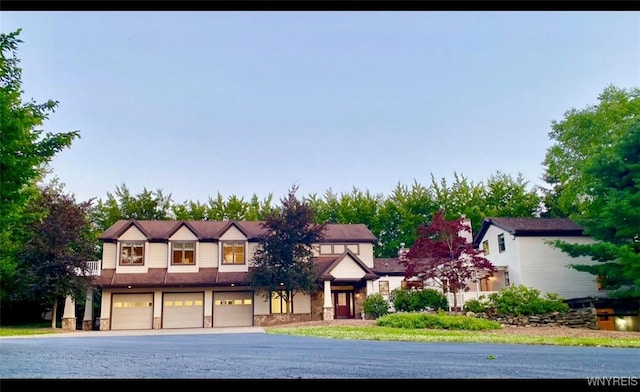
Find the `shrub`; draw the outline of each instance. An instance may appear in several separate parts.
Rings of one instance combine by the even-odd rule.
[[[448,303],[446,295],[435,289],[409,290],[399,288],[391,291],[390,298],[396,311],[405,312],[446,309],[448,308]]]
[[[520,316],[521,315],[539,315],[557,311],[565,313],[569,310],[568,306],[559,295],[551,293],[541,296],[539,290],[520,285],[518,286],[510,286],[502,289],[496,293],[489,294],[489,303],[488,308],[495,311],[499,314]]]
[[[389,312],[389,304],[387,300],[385,300],[381,294],[373,294],[366,297],[363,304],[363,309],[366,315],[370,315],[377,319],[379,317],[385,315]]]
[[[377,319],[376,324],[378,326],[409,329],[439,329],[462,330],[472,330],[501,329],[500,323],[490,320],[460,315],[448,315],[442,312],[436,314],[415,312],[413,313],[399,313],[386,315]]]
[[[488,309],[489,305],[485,296],[481,296],[477,299],[468,300],[464,303],[463,307],[463,311],[468,312],[479,313],[483,313]]]

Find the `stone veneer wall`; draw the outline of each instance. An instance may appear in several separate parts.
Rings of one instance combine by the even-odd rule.
[[[311,314],[272,314],[270,315],[254,315],[254,326],[271,326],[292,323],[302,322],[306,322],[311,321]]]
[[[474,316],[478,317],[493,320],[505,325],[526,326],[564,326],[574,328],[599,329],[597,316],[595,308],[583,308],[581,309],[573,309],[566,313],[560,313],[556,312],[544,315],[524,316],[513,316],[481,313]]]

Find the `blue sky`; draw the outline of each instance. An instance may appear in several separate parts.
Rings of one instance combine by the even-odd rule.
[[[54,158],[50,167],[77,201],[104,197],[123,183],[133,192],[160,189],[178,203],[188,200],[206,201],[215,195],[264,198],[271,192],[277,200],[295,183],[301,196],[332,190],[337,193],[358,189],[389,195],[398,183],[430,185],[431,175],[451,181],[455,172],[478,184],[498,171],[515,176],[520,172],[532,185],[541,184],[542,161],[552,141],[548,138],[552,120],[561,120],[568,109],[596,104],[598,95],[610,84],[623,88],[640,87],[640,12],[589,11],[469,11],[306,11],[161,11],[39,12],[0,12],[0,23],[3,34],[21,28],[19,54],[23,71],[24,99],[60,101],[57,109],[43,127],[48,132],[80,131],[82,137]]]

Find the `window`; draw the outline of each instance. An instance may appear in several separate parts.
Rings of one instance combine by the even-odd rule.
[[[245,264],[245,247],[244,242],[223,242],[223,253],[222,264]]]
[[[121,245],[121,250],[120,265],[144,265],[144,243],[140,242],[123,242]]]
[[[173,257],[172,260],[172,264],[188,264],[193,265],[195,262],[195,242],[186,242],[184,243],[172,243],[172,247],[173,249],[172,253]]]
[[[504,271],[504,281],[505,287],[511,286],[510,285],[510,278],[509,273],[508,271]]]
[[[482,242],[482,246],[484,255],[489,255],[489,245],[488,240],[486,240]]]
[[[384,295],[389,295],[389,281],[383,280],[385,281],[379,281],[379,294]]]
[[[291,298],[291,292],[286,293],[283,291],[278,292],[272,292],[271,303],[271,314],[279,314],[292,313],[292,309],[289,309],[289,305],[283,296],[285,293]]]
[[[498,238],[498,246],[499,252],[502,252],[506,250],[505,245],[504,234],[499,234],[497,238]]]
[[[340,254],[344,253],[348,248],[351,252],[355,254],[359,254],[359,244],[347,244],[341,243],[343,244],[321,244],[319,248],[319,254]]]

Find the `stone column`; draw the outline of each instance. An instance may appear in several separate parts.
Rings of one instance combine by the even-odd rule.
[[[323,320],[334,320],[334,310],[332,301],[331,290],[331,281],[324,281],[324,292],[323,315]]]
[[[75,303],[73,298],[71,295],[67,295],[65,302],[64,311],[62,319],[62,330],[76,330],[76,324]]]
[[[93,330],[93,288],[89,288],[87,294],[85,304],[84,316],[83,321],[82,330]]]

